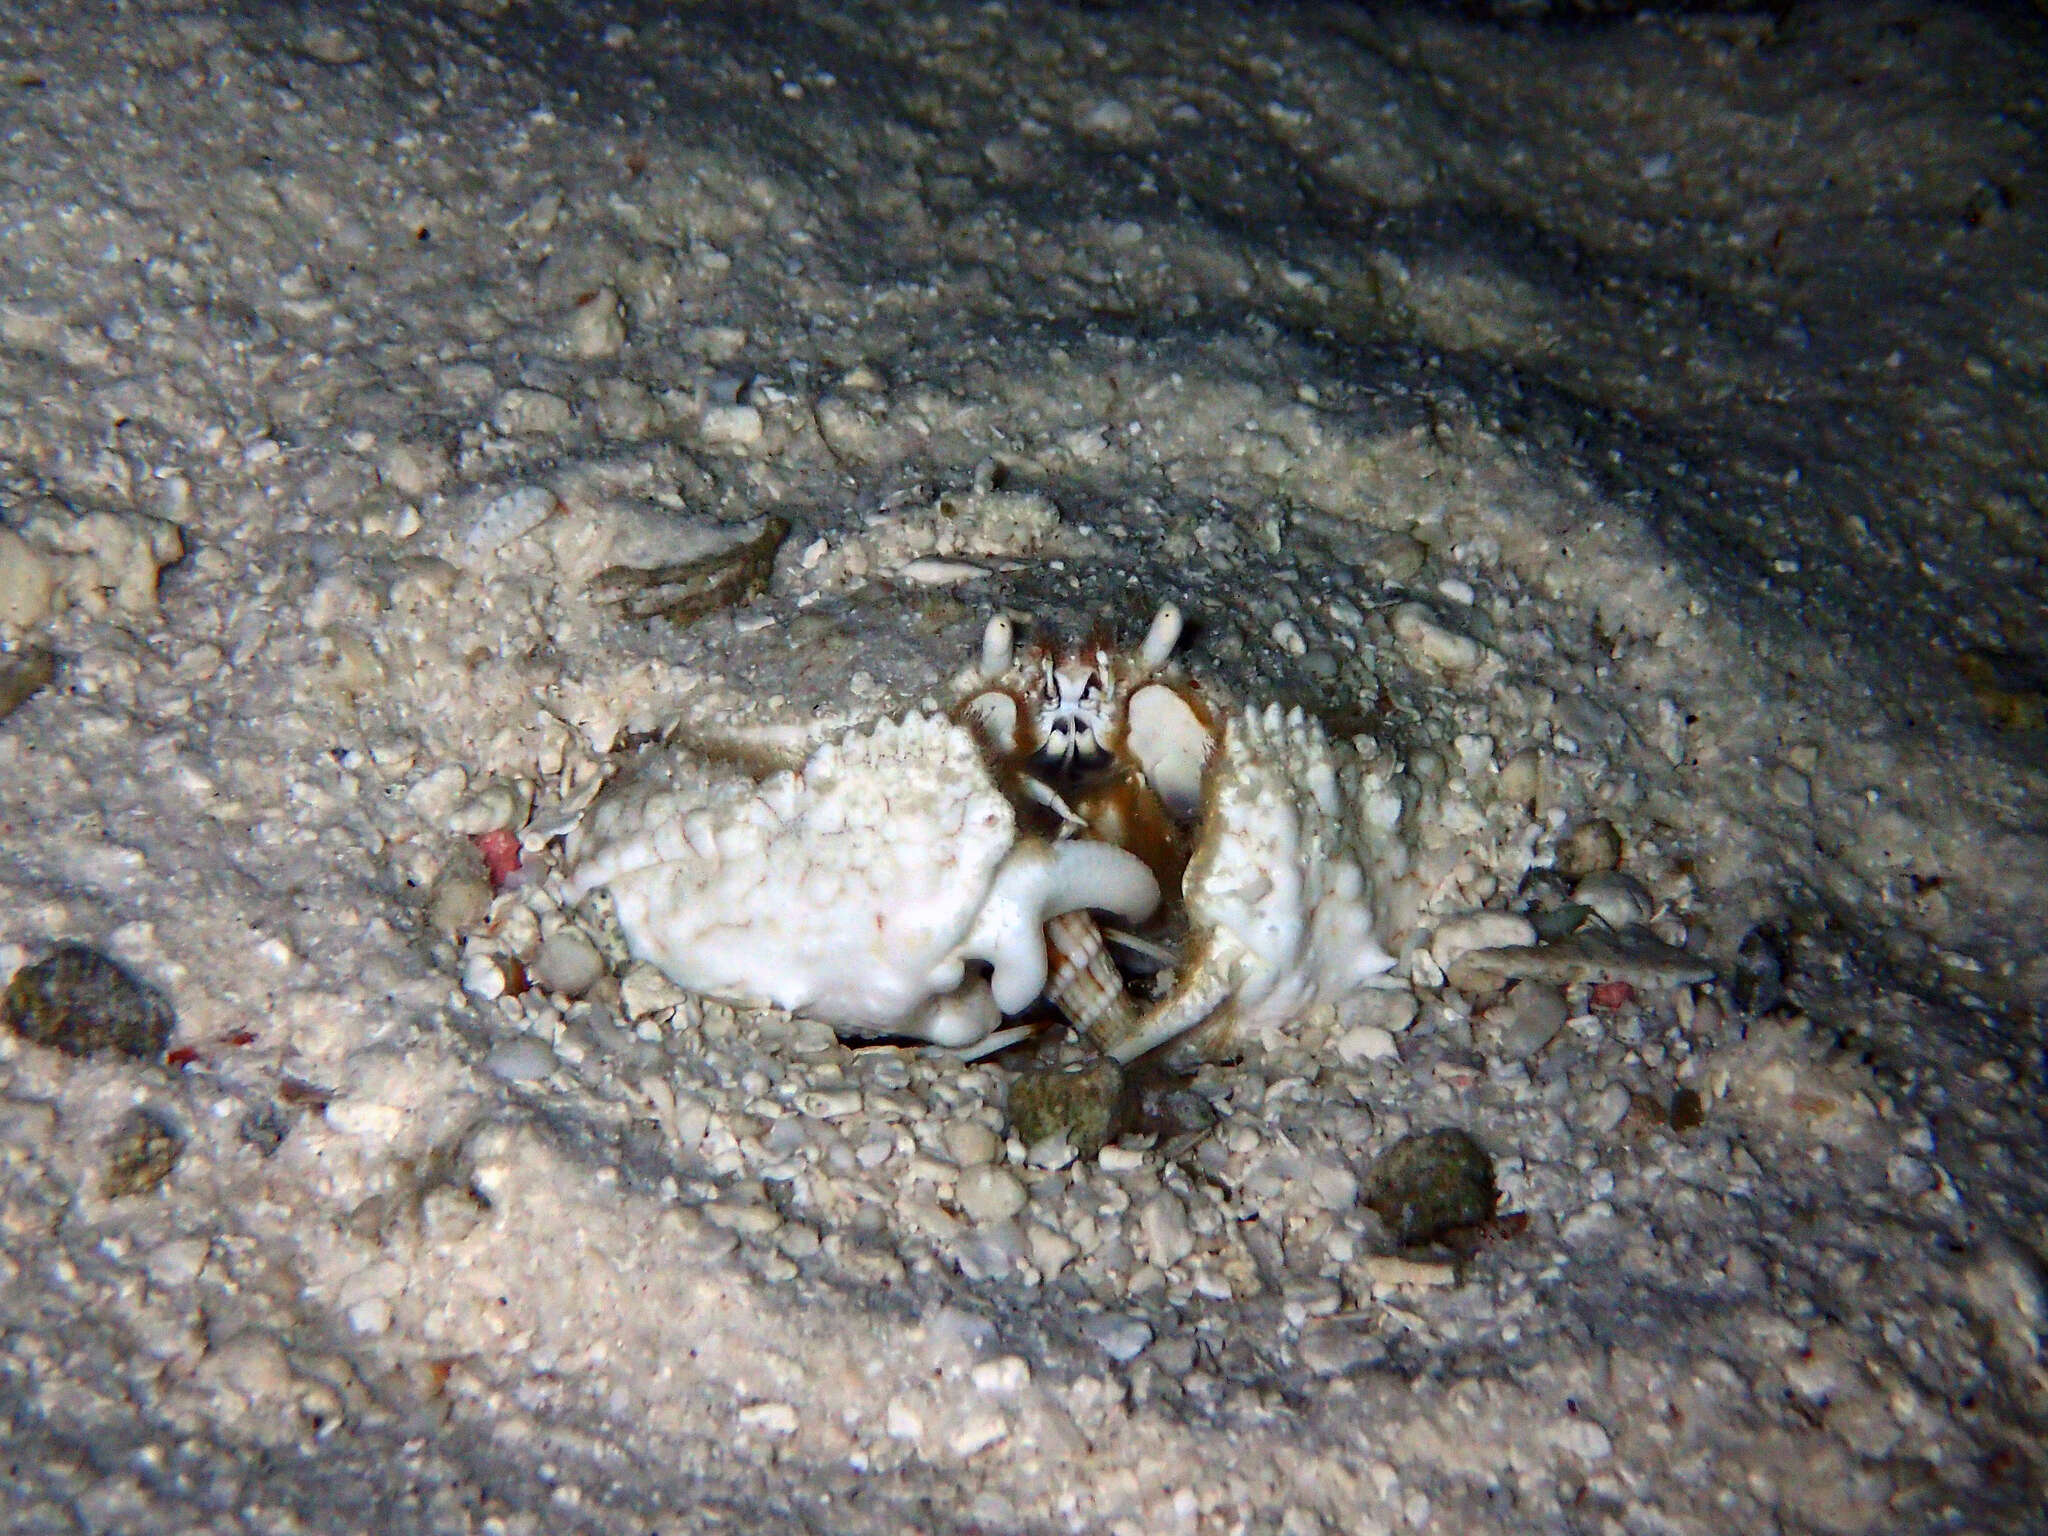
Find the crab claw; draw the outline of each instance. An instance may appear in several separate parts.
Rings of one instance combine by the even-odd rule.
[[[1052,844],[1034,840],[1021,842],[1005,857],[973,926],[957,953],[987,962],[994,968],[991,983],[995,1001],[1004,1013],[1019,1013],[1045,990],[1048,964],[1044,927],[1047,920],[1069,912],[1091,909],[1106,910],[1129,922],[1141,922],[1156,909],[1159,899],[1158,882],[1142,860],[1125,850],[1094,840],[1074,839]]]

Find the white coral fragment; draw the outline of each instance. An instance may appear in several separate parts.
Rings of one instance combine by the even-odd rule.
[[[761,778],[681,748],[653,749],[594,806],[568,841],[568,900],[607,887],[631,952],[692,991],[735,1002],[773,1004],[857,1034],[903,1034],[954,1047],[972,1044],[1037,997],[1045,982],[1044,922],[1065,912],[1096,907],[1139,921],[1158,903],[1157,883],[1139,858],[1086,839],[1053,844],[1019,835],[1011,806],[994,783],[971,734],[943,718],[915,715],[824,744],[800,768]]]

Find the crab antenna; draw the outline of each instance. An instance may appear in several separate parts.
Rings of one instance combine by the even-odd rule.
[[[1148,674],[1163,666],[1180,638],[1183,627],[1183,614],[1177,605],[1169,603],[1161,607],[1151,622],[1140,649],[1140,662]]]
[[[989,620],[982,639],[979,663],[980,674],[985,679],[993,679],[1009,669],[1014,657],[1015,630],[1010,618],[997,614]]]

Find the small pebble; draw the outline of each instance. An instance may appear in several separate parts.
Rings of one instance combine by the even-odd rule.
[[[298,34],[298,49],[305,56],[321,63],[338,66],[359,62],[364,56],[364,49],[342,27],[322,22],[309,21]]]
[[[759,410],[753,406],[742,404],[709,405],[703,412],[699,426],[700,437],[707,446],[749,447],[759,442],[764,434],[764,422]]]
[[[1385,1029],[1374,1025],[1359,1025],[1348,1031],[1336,1041],[1335,1046],[1339,1059],[1349,1066],[1358,1066],[1364,1062],[1398,1059],[1398,1049],[1393,1035]]]
[[[1404,1291],[1444,1288],[1456,1284],[1456,1271],[1453,1265],[1441,1262],[1411,1259],[1389,1255],[1369,1255],[1360,1262],[1358,1272],[1376,1298]]]
[[[687,995],[664,974],[653,966],[636,963],[627,969],[620,982],[620,1005],[628,1017],[636,1021],[662,1014],[687,1002]]]
[[[1132,130],[1136,122],[1135,113],[1128,105],[1112,97],[1097,102],[1078,117],[1076,126],[1082,133],[1107,137],[1122,137]]]
[[[1587,1123],[1591,1129],[1600,1134],[1612,1132],[1628,1114],[1633,1102],[1629,1089],[1620,1084],[1609,1084],[1597,1097],[1589,1108]]]
[[[402,495],[416,498],[423,497],[438,489],[450,472],[451,467],[445,450],[437,445],[398,443],[387,449],[377,464],[380,480]]]
[[[1381,1218],[1397,1242],[1406,1247],[1425,1243],[1450,1230],[1488,1220],[1494,1215],[1498,1197],[1491,1158],[1467,1132],[1454,1128],[1443,1128],[1404,1136],[1375,1161],[1365,1183],[1364,1203]]]
[[[1614,870],[1620,862],[1622,847],[1620,835],[1612,823],[1603,819],[1593,819],[1579,823],[1559,845],[1556,856],[1556,868],[1564,875],[1575,880],[1593,874]]]
[[[1812,800],[1812,786],[1809,778],[1790,767],[1781,765],[1769,775],[1768,784],[1773,797],[1778,803],[1792,809],[1804,809],[1810,807]]]
[[[1533,809],[1542,792],[1544,760],[1542,754],[1533,748],[1525,748],[1512,755],[1500,770],[1497,783],[1500,798],[1505,801]]]
[[[17,971],[0,1002],[0,1021],[31,1042],[77,1057],[109,1050],[141,1060],[161,1056],[176,1026],[172,1006],[159,990],[140,980],[107,955],[82,944],[62,944],[41,960]]]
[[[1033,1222],[1028,1227],[1026,1237],[1031,1262],[1047,1277],[1058,1275],[1080,1252],[1078,1245],[1064,1235],[1041,1223]]]
[[[1306,654],[1307,644],[1300,630],[1291,620],[1282,618],[1274,623],[1270,631],[1270,636],[1275,646],[1287,655],[1298,658]]]
[[[55,605],[59,576],[53,562],[11,529],[0,528],[0,630],[26,631],[48,620]]]
[[[1373,988],[1352,1002],[1348,1014],[1358,1022],[1376,1026],[1397,1035],[1412,1027],[1419,1014],[1420,1005],[1414,993],[1408,989]]]
[[[102,1192],[110,1199],[146,1193],[158,1187],[172,1172],[182,1151],[184,1138],[181,1132],[159,1113],[146,1109],[137,1109],[124,1118],[107,1148],[107,1159]]]
[[[1654,910],[1654,901],[1642,884],[1630,875],[1610,870],[1586,876],[1574,887],[1573,902],[1588,908],[1611,929],[1618,930],[1639,926],[1648,922]]]
[[[1028,1197],[1024,1185],[1004,1168],[984,1165],[963,1170],[956,1184],[955,1198],[961,1212],[977,1222],[988,1223],[1006,1220],[1023,1209]]]
[[[993,1396],[1014,1397],[1029,1387],[1031,1375],[1028,1363],[1018,1355],[1003,1355],[991,1360],[978,1362],[970,1370],[969,1379],[977,1391]]]
[[[1083,1332],[1112,1360],[1120,1364],[1133,1360],[1152,1344],[1154,1329],[1142,1318],[1128,1315],[1104,1314],[1088,1318],[1082,1325]]]
[[[492,898],[491,883],[480,858],[465,858],[450,861],[429,889],[426,910],[427,923],[442,937],[457,940],[482,925],[488,916]]]
[[[1479,642],[1444,625],[1428,607],[1418,603],[1405,603],[1395,609],[1390,622],[1396,639],[1411,659],[1449,675],[1463,674],[1476,669],[1486,653]]]
[[[737,1416],[741,1425],[758,1433],[780,1437],[794,1434],[799,1426],[799,1418],[795,1408],[787,1403],[772,1402],[753,1404],[741,1409]]]
[[[580,300],[571,315],[568,331],[570,349],[579,357],[594,359],[612,356],[619,352],[625,342],[625,325],[621,316],[619,295],[611,288],[600,288]]]
[[[519,487],[489,502],[480,512],[472,524],[465,541],[470,549],[480,551],[497,550],[536,528],[556,511],[559,503],[554,493],[544,487],[528,485]]]
[[[577,929],[564,928],[544,940],[529,966],[533,979],[548,990],[570,998],[581,998],[604,976],[606,969],[604,959],[594,944]]]
[[[978,1413],[970,1412],[956,1424],[948,1437],[947,1446],[954,1456],[964,1459],[971,1457],[1007,1438],[1009,1431],[1008,1423],[1001,1413],[992,1408]]]
[[[1563,992],[1556,986],[1541,982],[1523,981],[1510,988],[1507,1000],[1511,1018],[1496,1040],[1496,1053],[1505,1061],[1524,1061],[1540,1053],[1554,1040],[1564,1027],[1569,1011]]]
[[[559,1064],[556,1054],[547,1043],[532,1036],[522,1036],[496,1045],[485,1058],[485,1070],[503,1081],[517,1083],[542,1080],[552,1074]]]
[[[1168,1270],[1192,1254],[1195,1239],[1187,1220],[1186,1208],[1174,1194],[1163,1191],[1149,1199],[1139,1212],[1139,1229],[1152,1263],[1161,1270]]]
[[[504,995],[508,989],[506,972],[499,956],[485,950],[474,949],[464,957],[460,975],[461,985],[465,993],[482,1001],[489,1001]]]
[[[548,391],[513,387],[500,395],[493,408],[492,425],[506,436],[544,437],[559,436],[568,432],[574,423],[574,412],[567,400]]]
[[[1372,545],[1361,562],[1361,567],[1367,574],[1384,583],[1395,584],[1405,583],[1419,573],[1428,558],[1428,548],[1419,541],[1404,533],[1389,534]]]
[[[957,1165],[964,1168],[990,1163],[996,1160],[1002,1150],[1002,1143],[993,1131],[978,1121],[956,1120],[945,1125],[941,1137],[948,1154]]]

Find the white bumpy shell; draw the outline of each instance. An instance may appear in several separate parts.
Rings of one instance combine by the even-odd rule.
[[[1397,963],[1374,939],[1372,903],[1348,795],[1339,775],[1337,753],[1318,724],[1300,711],[1271,706],[1230,717],[1208,766],[1202,827],[1182,885],[1192,943],[1179,984],[1112,1053],[1125,1062],[1202,1027],[1186,1045],[1197,1054],[1211,1054],[1371,986]]]
[[[824,744],[798,769],[761,777],[677,747],[649,749],[629,776],[608,789],[568,838],[565,897],[573,903],[599,887],[609,888],[629,949],[688,990],[736,1003],[770,1003],[855,1034],[899,1034],[953,1047],[972,1045],[1039,996],[1046,978],[1045,922],[1065,912],[1097,907],[1138,922],[1158,903],[1157,882],[1136,856],[1092,839],[1052,843],[1019,835],[1013,812],[968,731],[941,717],[914,715]]]

